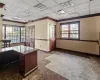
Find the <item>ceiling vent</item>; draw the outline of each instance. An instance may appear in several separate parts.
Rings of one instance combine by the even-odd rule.
[[[48,8],[44,5],[40,3],[34,6],[33,7],[37,9],[42,11],[43,10],[47,9]]]
[[[73,6],[73,0],[69,0],[66,2],[60,3],[59,6],[60,4],[63,8],[67,8]]]

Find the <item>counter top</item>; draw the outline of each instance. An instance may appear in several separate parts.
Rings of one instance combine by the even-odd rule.
[[[5,48],[0,49],[0,53],[3,52],[9,51],[12,50],[16,51],[22,54],[27,54],[31,52],[38,50],[34,48],[28,46],[20,45],[21,46],[17,46]]]

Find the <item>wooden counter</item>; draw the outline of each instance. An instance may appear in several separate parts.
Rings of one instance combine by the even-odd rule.
[[[4,48],[0,49],[0,65],[4,66],[8,64],[12,63],[16,61],[19,61],[19,73],[20,71],[21,75],[26,76],[27,75],[36,69],[37,69],[37,49],[35,49],[31,47],[20,45],[21,46],[17,46],[6,48]]]

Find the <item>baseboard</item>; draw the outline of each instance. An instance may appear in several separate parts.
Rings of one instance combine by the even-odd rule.
[[[100,57],[100,55],[93,54],[82,52],[71,50],[59,48],[57,48],[55,49],[61,51],[65,52],[69,52],[69,53],[74,55],[78,55],[81,56],[79,55],[84,56],[91,56]]]

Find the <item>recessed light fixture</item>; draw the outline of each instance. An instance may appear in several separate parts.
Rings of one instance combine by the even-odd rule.
[[[65,14],[65,12],[62,8],[61,10],[56,11],[61,14]]]

